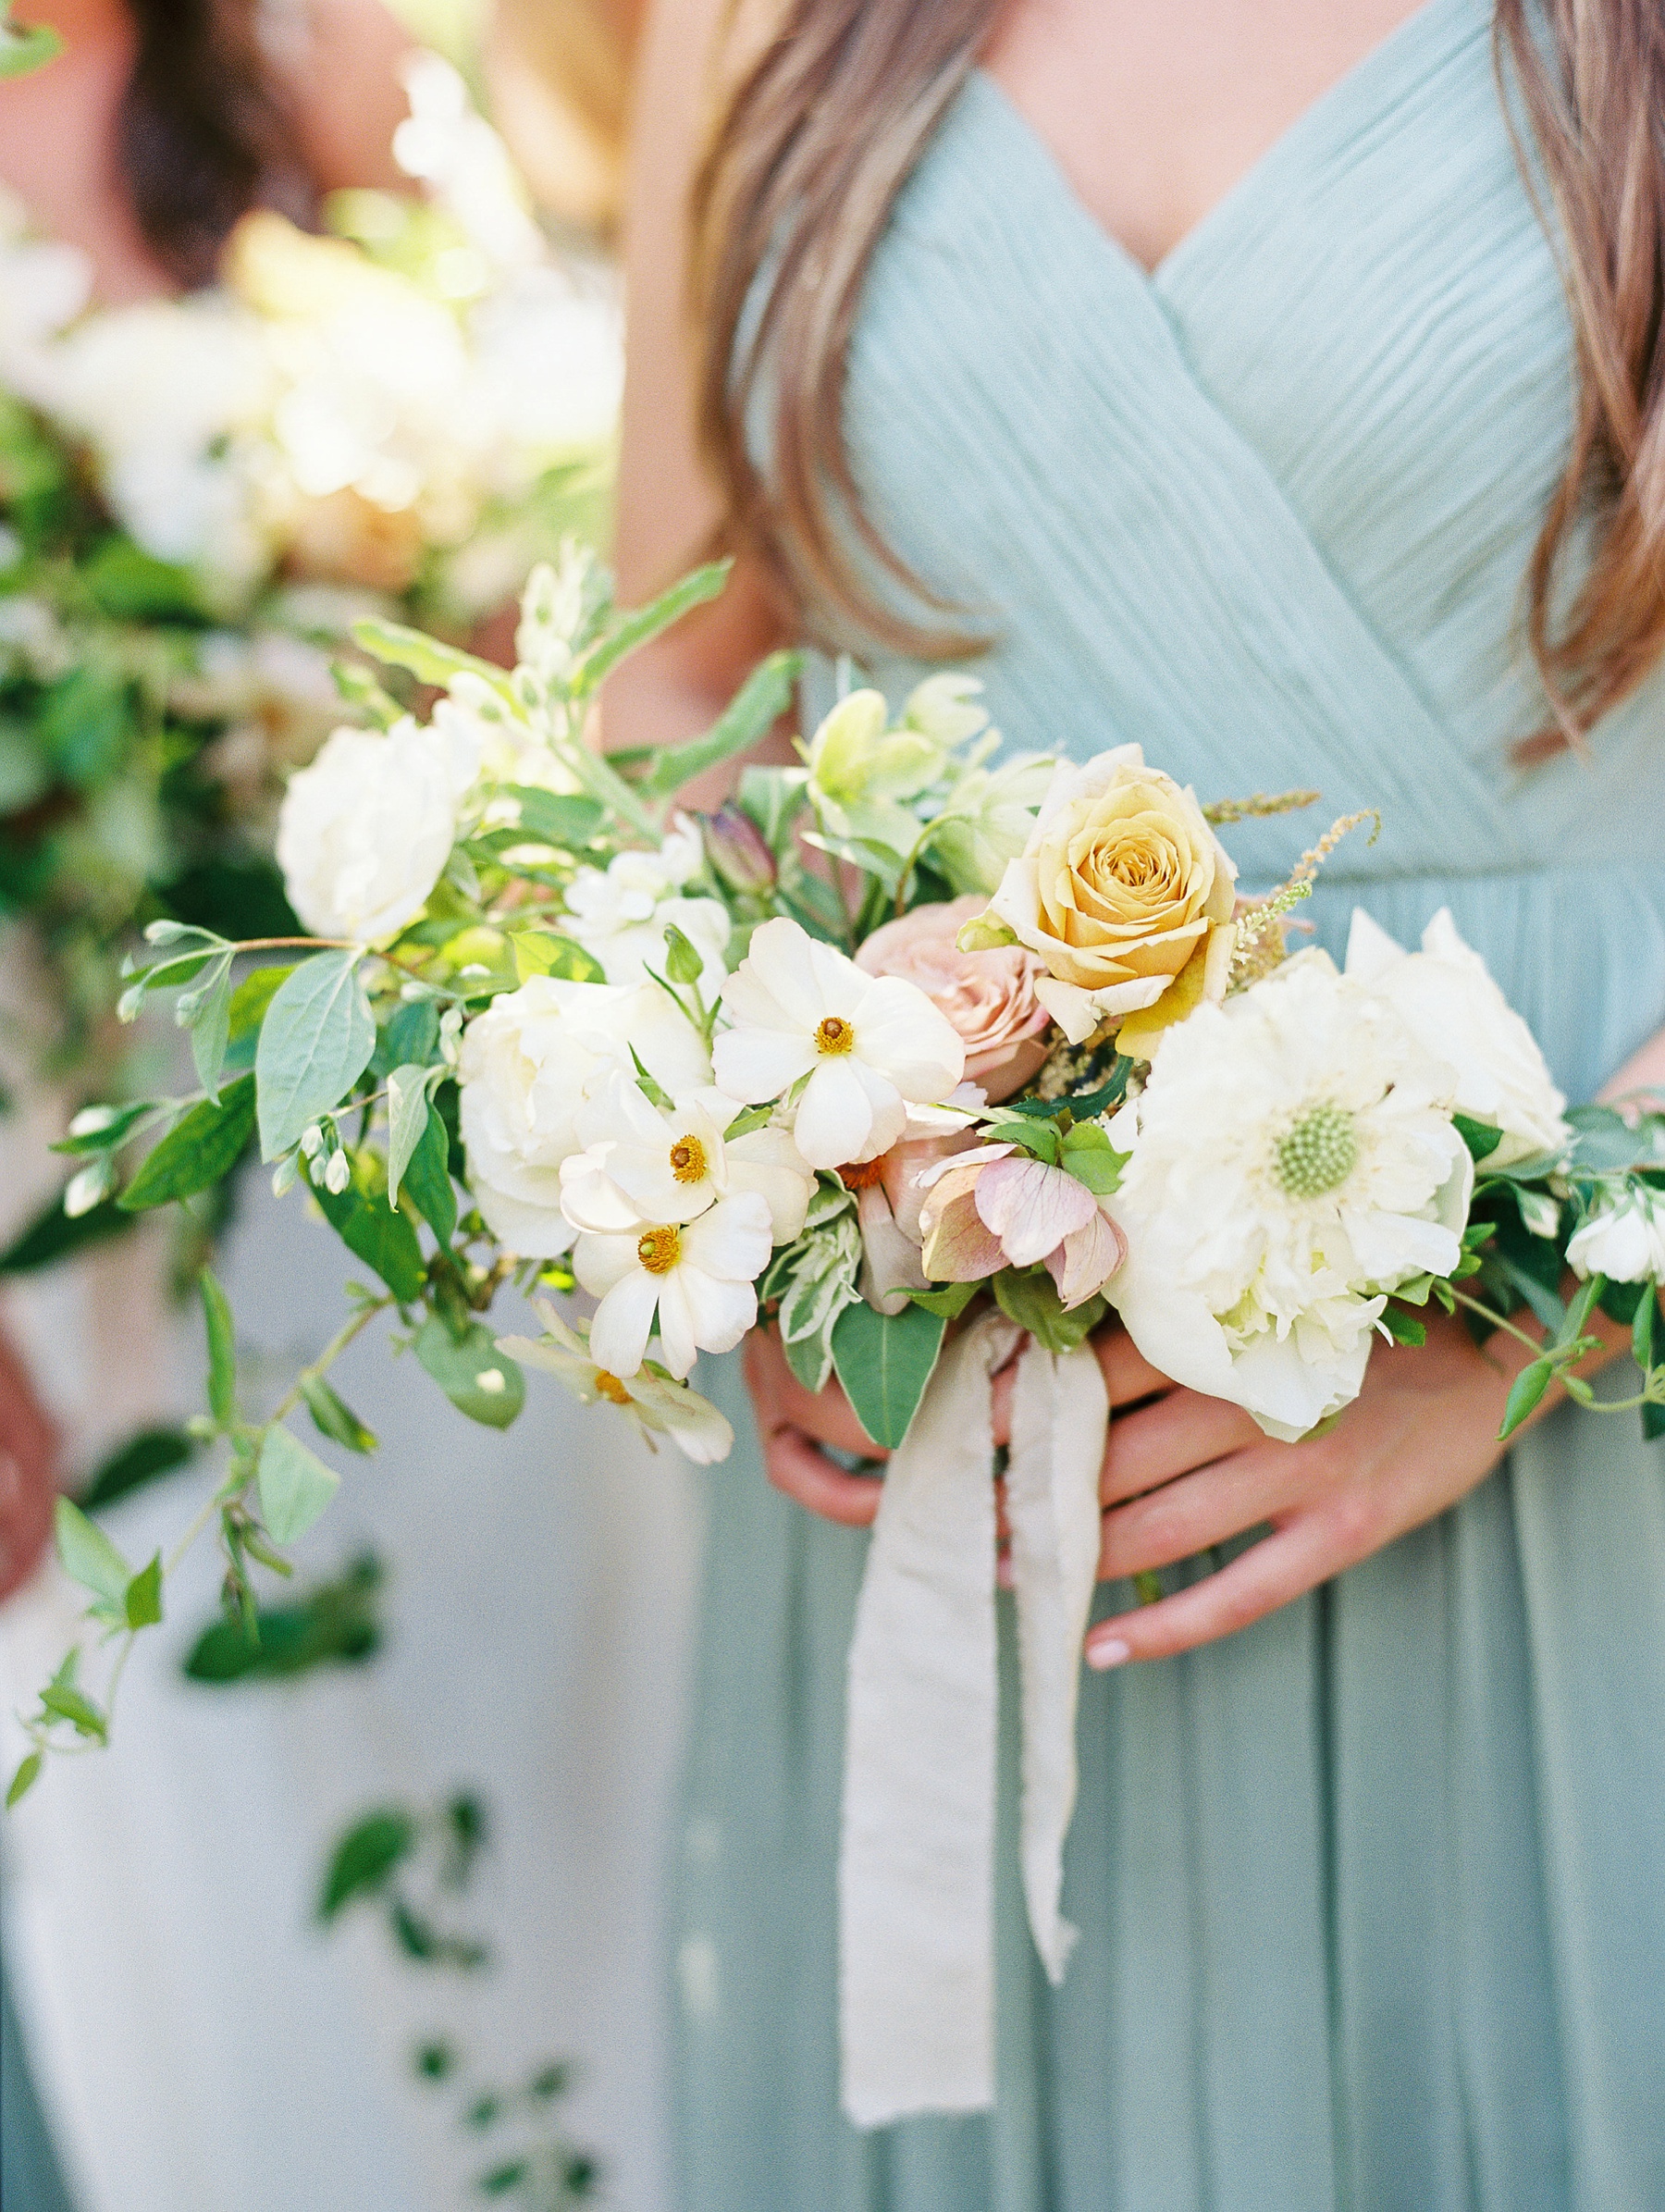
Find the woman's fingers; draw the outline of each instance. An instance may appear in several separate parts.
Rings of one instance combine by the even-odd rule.
[[[1112,1580],[1142,1573],[1185,1559],[1289,1512],[1309,1487],[1306,1472],[1282,1450],[1238,1450],[1164,1487],[1114,1507],[1104,1514],[1099,1579]]]
[[[1169,1388],[1164,1395],[1111,1419],[1101,1481],[1101,1498],[1106,1505],[1147,1491],[1264,1439],[1249,1415],[1234,1404],[1185,1390]]]
[[[877,1515],[882,1487],[879,1477],[847,1473],[828,1458],[809,1437],[795,1427],[784,1424],[763,1435],[764,1467],[770,1483],[808,1510],[838,1524],[852,1526],[869,1526]]]
[[[1130,1404],[1174,1388],[1171,1379],[1155,1368],[1140,1353],[1127,1331],[1117,1323],[1092,1339],[1104,1378],[1113,1408]]]

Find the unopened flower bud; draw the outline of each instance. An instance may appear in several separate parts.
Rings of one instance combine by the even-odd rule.
[[[715,815],[700,818],[707,858],[712,869],[730,888],[741,894],[762,894],[773,886],[778,873],[775,857],[754,822],[734,802],[726,802]]]
[[[337,1151],[330,1156],[324,1173],[325,1186],[331,1194],[339,1195],[346,1191],[351,1179],[351,1165],[345,1151]]]

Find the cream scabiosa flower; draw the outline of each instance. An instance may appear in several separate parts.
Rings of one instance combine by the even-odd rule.
[[[686,1378],[698,1351],[725,1352],[735,1345],[757,1320],[756,1279],[769,1263],[772,1238],[768,1203],[758,1192],[746,1192],[720,1200],[692,1221],[638,1222],[616,1233],[585,1234],[577,1242],[573,1264],[581,1286],[599,1300],[590,1329],[590,1354],[613,1375],[627,1379],[638,1371],[657,1324],[666,1368],[677,1378]]]
[[[461,1122],[475,1202],[496,1236],[512,1251],[531,1257],[553,1257],[569,1250],[575,1232],[561,1209],[561,1165],[585,1146],[577,1127],[578,1111],[615,1069],[634,1074],[633,1052],[672,1095],[709,1082],[710,1068],[703,1039],[659,985],[625,988],[536,976],[514,992],[500,995],[464,1031],[460,1056]]]
[[[418,916],[444,869],[456,836],[459,803],[477,772],[478,751],[456,733],[445,734],[406,716],[385,734],[352,727],[335,729],[311,763],[290,780],[279,814],[276,852],[290,906],[314,934],[376,943],[389,939]]]
[[[1456,1079],[1449,1066],[1425,1053],[1387,1003],[1338,973],[1324,954],[1311,951],[1220,1007],[1204,1005],[1169,1032],[1144,1093],[1111,1131],[1119,1147],[1136,1114],[1132,1156],[1107,1207],[1127,1239],[1128,1257],[1105,1289],[1143,1355],[1180,1383],[1243,1405],[1269,1435],[1294,1440],[1358,1394],[1384,1292],[1424,1271],[1446,1276],[1458,1260],[1473,1181],[1471,1157],[1451,1122]]]
[[[575,1129],[587,1148],[566,1160],[561,1169],[562,1203],[569,1221],[582,1232],[619,1232],[644,1222],[693,1220],[723,1198],[746,1190],[759,1193],[769,1208],[773,1244],[790,1243],[800,1232],[816,1180],[787,1131],[765,1126],[726,1142],[723,1133],[740,1109],[716,1091],[695,1092],[667,1109],[655,1106],[635,1081],[618,1072],[575,1117]]]
[[[722,1413],[684,1382],[672,1380],[645,1366],[633,1376],[623,1378],[598,1365],[585,1339],[562,1319],[548,1300],[534,1302],[547,1334],[539,1341],[514,1335],[498,1340],[498,1347],[524,1365],[552,1373],[585,1404],[610,1403],[630,1417],[653,1449],[660,1435],[667,1436],[697,1465],[725,1460],[733,1447],[734,1430]]]
[[[1502,1141],[1487,1157],[1498,1168],[1563,1149],[1572,1135],[1562,1113],[1567,1102],[1551,1079],[1540,1049],[1525,1021],[1510,1007],[1481,958],[1459,934],[1449,908],[1442,908],[1424,929],[1421,953],[1407,953],[1361,908],[1352,913],[1345,970],[1388,999],[1423,1048],[1449,1063],[1456,1072],[1455,1106],[1466,1116],[1502,1130]]]
[[[835,948],[816,941],[788,918],[776,918],[756,930],[747,958],[725,986],[722,1004],[731,1025],[716,1036],[713,1051],[717,1084],[725,1094],[751,1104],[780,1098],[800,1081],[794,1132],[799,1152],[811,1168],[828,1168],[878,1157],[903,1135],[908,1104],[939,1104],[951,1094],[965,1074],[965,1045],[950,1022],[916,986],[897,977],[870,978]]]

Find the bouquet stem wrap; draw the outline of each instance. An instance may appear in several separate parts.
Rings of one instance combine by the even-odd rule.
[[[948,1345],[906,1439],[889,1462],[851,1648],[841,1866],[841,2023],[845,2109],[858,2127],[875,2127],[913,2114],[990,2109],[994,2083],[993,1879],[997,1696],[992,1378],[1018,1340],[1008,1321],[987,1315]],[[1059,1981],[1075,1934],[1059,1916],[1062,1849],[1077,1790],[1075,1732],[1080,1652],[1100,1550],[1098,1485],[1108,1406],[1100,1367],[1090,1346],[1055,1357],[1030,1340],[1019,1359],[1006,1480],[1018,1620],[1023,1731],[1021,1855],[1030,1928],[1050,1978]]]

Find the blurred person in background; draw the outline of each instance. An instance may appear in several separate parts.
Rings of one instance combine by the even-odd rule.
[[[658,2204],[657,2039],[650,2022],[654,1789],[669,1764],[675,1700],[664,1693],[691,1578],[691,1507],[677,1473],[610,1445],[607,1465],[529,1416],[518,1444],[403,1412],[396,1389],[364,1380],[359,1398],[399,1470],[398,1600],[438,1626],[310,1693],[197,1690],[177,1680],[180,1643],[124,1691],[124,1742],[19,1808],[6,1839],[12,1980],[78,2212],[424,2212],[458,2199],[455,2121],[412,2119],[409,2056],[434,2000],[367,1926],[325,1954],[300,1939],[326,1844],[364,1802],[483,1778],[524,1855],[495,1876],[504,1976],[461,1999],[475,2035],[512,2064],[576,2047],[592,2065],[595,2090],[576,2119],[639,2212]],[[169,296],[212,283],[220,249],[240,216],[265,204],[309,225],[334,189],[401,186],[389,142],[407,109],[398,75],[411,35],[375,0],[25,0],[13,19],[56,27],[66,51],[38,73],[0,84],[0,184],[20,197],[40,232],[86,253],[103,305]],[[75,1606],[40,1564],[56,1484],[144,1419],[177,1417],[196,1361],[166,1317],[159,1242],[142,1229],[0,1302],[1,1597],[36,1576],[0,1622],[6,1702],[22,1701]],[[598,231],[611,224],[632,12],[574,3],[549,41],[537,7],[515,8],[492,52],[525,86],[554,67],[594,157],[546,160],[537,179],[567,221]],[[0,1242],[52,1192],[64,1100],[38,1094],[0,1127]],[[68,2201],[27,2100],[15,2021],[7,2016],[4,2107],[7,2212],[56,2212]],[[235,1243],[223,1263],[254,1327],[278,1343],[305,1328],[317,1256],[299,1217],[274,1280],[239,1285]],[[187,1638],[215,1612],[212,1560],[168,1603]],[[151,1542],[149,1493],[118,1508],[122,1542]],[[650,1669],[633,1618],[644,1610],[662,1653]],[[519,1583],[503,1589],[505,1529],[516,1532]],[[457,1532],[459,1480],[477,1509]],[[466,1596],[471,1573],[505,1611]],[[374,1542],[373,1491],[357,1526]]]
[[[621,217],[630,76],[648,0],[498,0],[487,35],[484,60],[496,118],[541,206],[558,221],[603,239],[615,236]]]

